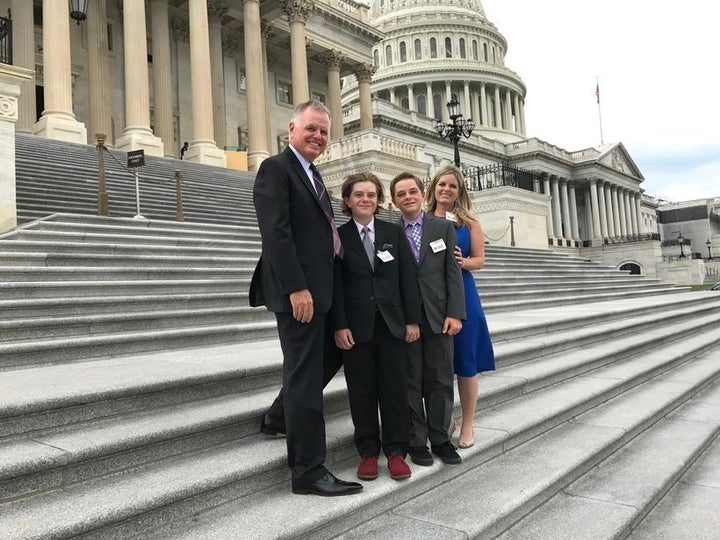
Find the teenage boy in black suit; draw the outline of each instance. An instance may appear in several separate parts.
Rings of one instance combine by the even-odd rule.
[[[379,204],[384,202],[383,186],[375,175],[368,173],[349,174],[341,188],[343,212],[353,218],[338,229],[345,251],[343,259],[336,263],[333,303],[329,319],[335,331],[335,342],[342,351],[352,417],[355,428],[355,444],[360,457],[357,475],[361,480],[374,480],[378,475],[378,459],[381,449],[386,456],[391,478],[398,480],[410,477],[411,471],[405,460],[409,445],[409,429],[410,417],[408,405],[406,352],[405,343],[417,340],[419,336],[420,308],[420,294],[411,252],[399,226],[376,218]],[[380,411],[382,430],[378,421],[378,406]]]

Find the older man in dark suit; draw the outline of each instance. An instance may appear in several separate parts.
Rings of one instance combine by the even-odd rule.
[[[342,245],[336,229],[330,200],[320,175],[312,162],[327,148],[330,127],[330,115],[326,107],[316,100],[297,105],[289,125],[289,146],[279,154],[264,160],[258,170],[254,187],[254,202],[262,240],[262,253],[251,282],[250,301],[252,306],[263,305],[276,314],[279,338],[283,353],[284,418],[287,437],[288,462],[292,473],[292,489],[294,493],[330,496],[351,494],[362,489],[361,484],[339,480],[325,468],[326,448],[322,393],[325,320],[332,301],[334,259],[343,255]]]
[[[459,332],[466,315],[464,290],[460,268],[454,257],[456,239],[453,223],[422,212],[423,184],[417,177],[409,173],[401,173],[392,180],[390,187],[393,202],[402,213],[401,223],[417,264],[417,276],[421,293],[423,318],[420,326],[421,340],[408,344],[408,378],[411,421],[409,454],[413,463],[426,466],[434,462],[426,444],[429,438],[432,452],[447,464],[459,464],[461,459],[450,439],[448,432],[453,410],[453,336]]]

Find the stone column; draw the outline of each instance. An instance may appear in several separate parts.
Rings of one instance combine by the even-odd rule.
[[[285,3],[284,10],[288,18],[290,29],[291,62],[292,66],[293,104],[296,105],[309,100],[309,91],[305,26],[307,18],[312,8],[312,2],[307,0],[289,0]],[[246,58],[248,58],[246,50]]]
[[[413,84],[408,84],[407,86],[408,102],[408,110],[411,111],[415,111],[416,109],[415,105],[414,90]]]
[[[434,109],[434,104],[432,92],[432,82],[426,82],[427,115],[432,118],[438,118],[436,111]]]
[[[506,89],[505,99],[506,105],[506,112],[505,116],[506,120],[505,125],[505,129],[512,132],[512,102],[511,93],[510,89]]]
[[[226,154],[216,146],[214,139],[213,104],[212,99],[207,98],[212,95],[210,49],[207,0],[189,0],[190,53],[192,112],[192,139],[189,149],[183,158],[187,161],[204,163],[222,167],[226,166]]]
[[[629,200],[629,190],[625,189],[623,191],[623,199],[624,205],[626,226],[627,236],[629,237],[634,234],[633,226],[633,222],[631,214],[631,210]]]
[[[13,57],[13,64],[18,67],[30,70],[33,72],[29,80],[22,79],[18,82],[21,86],[21,92],[18,102],[18,119],[15,125],[15,131],[25,133],[31,133],[37,117],[36,111],[35,78],[35,37],[33,18],[33,2],[26,0],[12,0],[11,5],[13,20],[13,33],[12,37]]]
[[[268,58],[267,45],[268,42],[274,34],[273,27],[268,24],[266,20],[261,20],[262,64],[263,88],[264,95],[265,123],[263,128],[267,134],[267,144],[266,149],[268,153],[272,153],[272,149],[276,147],[277,142],[276,135],[271,132],[271,123],[269,101],[270,89],[269,82],[268,69],[270,65],[270,59]]]
[[[489,118],[488,113],[488,109],[486,89],[486,84],[481,82],[480,91],[480,97],[481,119],[481,124],[484,128],[490,126]]]
[[[620,208],[618,202],[618,186],[612,186],[612,210],[614,222],[615,234],[616,237],[620,237],[623,235],[621,226],[620,213]]]
[[[392,105],[396,105],[395,87],[390,87],[389,90],[389,101]]]
[[[256,171],[262,161],[269,155],[266,146],[268,137],[265,116],[266,101],[264,87],[263,68],[259,62],[248,61],[249,59],[262,57],[262,48],[260,10],[260,0],[244,0],[243,8],[244,18],[244,46],[246,78],[246,91],[249,147],[248,152],[248,165],[250,171]]]
[[[568,185],[569,190],[570,208],[570,214],[572,237],[575,240],[580,240],[578,220],[577,211],[577,206],[575,186],[575,182],[570,182]]]
[[[173,102],[171,56],[168,4],[168,0],[153,0],[151,7],[152,50],[153,58],[153,90],[154,130],[157,136],[163,141],[164,155],[175,157],[178,151],[178,145],[175,140],[173,110]]]
[[[92,9],[88,9],[87,43],[88,57],[89,113],[89,123],[88,144],[96,144],[96,134],[102,134],[106,136],[105,144],[109,146],[113,145],[109,83],[108,44],[107,26],[106,3],[101,1],[93,3]]]
[[[638,236],[640,232],[638,225],[638,217],[636,209],[635,198],[635,194],[632,192],[630,192],[628,198],[628,203],[630,211],[631,218],[632,232],[633,236]]]
[[[643,234],[644,232],[643,221],[642,216],[641,197],[641,193],[635,193],[634,199],[635,207],[636,207],[637,225],[638,234]]]
[[[624,197],[624,189],[619,187],[617,191],[618,203],[619,214],[620,220],[620,226],[621,236],[625,238],[628,236],[627,221],[625,211],[626,209]]]
[[[602,180],[598,180],[597,186],[598,192],[598,202],[600,218],[600,225],[601,235],[604,239],[608,237],[608,233],[607,218],[605,206],[605,182]]]
[[[545,175],[543,179],[543,193],[548,196],[548,211],[546,219],[547,233],[549,239],[553,245],[555,236],[553,223],[552,206],[552,200],[549,176]]]
[[[451,81],[446,81],[445,90],[445,101],[444,99],[445,105],[451,101],[452,94]],[[446,122],[449,122],[449,112],[447,108],[448,107],[444,107],[442,116]]]
[[[592,242],[594,236],[594,232],[592,218],[592,212],[591,207],[592,207],[590,191],[590,187],[588,184],[588,189],[584,192],[585,214],[585,221],[587,230],[586,239]]]
[[[465,118],[472,118],[472,115],[470,101],[470,96],[469,81],[465,80],[463,83],[464,101],[464,108],[463,113]]]
[[[77,121],[73,112],[72,97],[72,82],[69,25],[69,3],[65,0],[43,0],[43,19],[45,23],[43,27],[43,70],[45,109],[41,117],[33,127],[33,134],[47,138],[83,144],[87,143],[86,127]]]
[[[164,156],[164,148],[163,141],[154,135],[150,127],[148,67],[147,62],[147,38],[144,0],[124,0],[123,5],[125,93],[126,126],[123,134],[116,142],[116,148],[126,151],[143,149],[147,155]]]
[[[557,239],[558,238],[565,238],[565,232],[562,227],[560,198],[559,191],[559,183],[558,178],[553,176],[551,179],[552,197],[553,224]]]
[[[524,115],[524,101],[520,99],[520,105],[519,109],[521,124],[521,134],[524,135],[526,134],[525,113]]]
[[[330,50],[322,55],[321,60],[328,66],[328,105],[331,115],[331,121],[330,140],[336,140],[343,137],[344,133],[341,98],[341,93],[340,70],[342,66],[344,57],[341,51],[335,50]]]
[[[611,185],[606,182],[605,185],[605,202],[607,222],[608,234],[609,238],[613,238],[616,236],[612,203]]]
[[[214,141],[219,149],[223,149],[227,143],[226,107],[225,100],[224,59],[222,44],[222,18],[227,12],[229,8],[226,0],[208,0],[208,18],[209,38],[213,117],[213,127]]]
[[[364,63],[356,66],[355,73],[358,81],[360,108],[360,130],[369,130],[373,129],[373,120],[372,103],[370,87],[371,80],[376,70],[375,66],[370,63]]]
[[[501,106],[500,101],[500,91],[499,86],[495,85],[494,94],[495,122],[498,129],[502,128]]]
[[[572,228],[571,224],[569,204],[568,185],[567,180],[563,178],[559,180],[560,185],[561,205],[563,220],[565,227],[564,236],[568,239],[572,239]]]
[[[19,99],[23,84],[33,80],[33,70],[0,63],[0,161],[2,165],[0,169],[0,234],[17,227],[16,186],[15,157],[15,125],[19,116]]]
[[[519,97],[516,93],[513,95],[513,99],[515,114],[515,122],[514,131],[517,133],[522,133],[521,121],[520,116]]]
[[[599,205],[597,187],[597,179],[590,179],[590,191],[591,207],[593,231],[593,244],[597,241],[601,243],[601,232],[599,212]]]

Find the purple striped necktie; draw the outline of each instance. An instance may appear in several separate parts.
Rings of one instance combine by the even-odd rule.
[[[326,215],[331,225],[333,236],[333,247],[335,255],[342,259],[344,251],[339,235],[335,226],[335,220],[330,200],[328,194],[321,176],[314,164],[310,164],[310,169],[313,175],[313,179],[315,184],[315,188],[317,196]]]

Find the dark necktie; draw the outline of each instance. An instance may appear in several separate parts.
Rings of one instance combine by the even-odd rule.
[[[315,184],[315,188],[317,196],[326,215],[331,225],[333,236],[333,246],[335,255],[342,259],[344,250],[335,225],[334,215],[328,194],[321,176],[314,164],[310,164],[310,169],[313,175],[313,179]]]
[[[375,258],[374,250],[374,246],[372,241],[370,237],[370,231],[368,227],[363,227],[362,231],[362,243],[366,253],[371,266],[374,268],[374,256]]]

